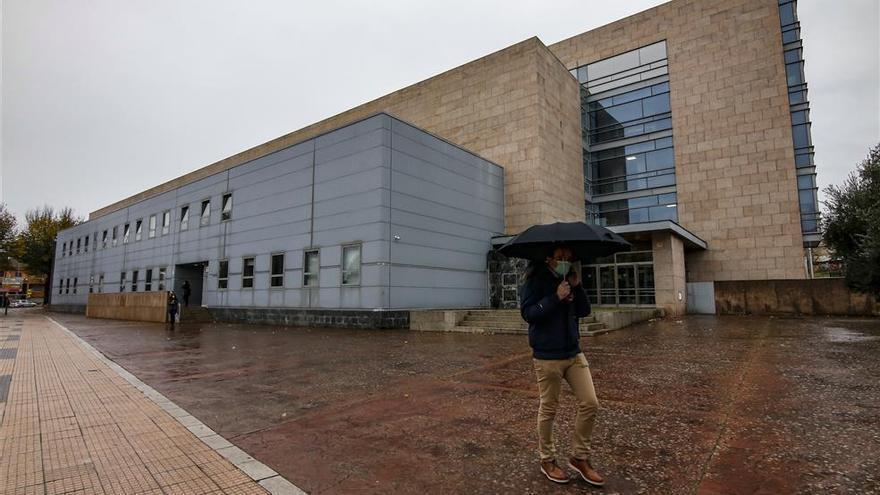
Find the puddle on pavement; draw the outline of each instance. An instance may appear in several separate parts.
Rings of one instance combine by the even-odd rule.
[[[824,327],[825,339],[830,342],[839,343],[862,342],[880,339],[880,336],[862,333],[839,327]]]

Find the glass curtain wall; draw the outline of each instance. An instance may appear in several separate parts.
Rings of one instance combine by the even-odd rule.
[[[797,175],[802,232],[805,236],[819,233],[819,215],[814,154],[811,137],[809,106],[807,95],[807,85],[804,74],[804,66],[802,42],[800,35],[800,27],[797,17],[797,1],[779,0],[779,12],[790,109],[794,152]]]
[[[585,206],[588,222],[608,226],[666,220],[677,221],[677,206],[675,192],[675,170],[666,46],[665,40],[572,70],[581,85],[582,132],[585,181]]]

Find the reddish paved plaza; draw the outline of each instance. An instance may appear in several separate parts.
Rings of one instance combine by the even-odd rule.
[[[53,313],[54,318],[221,435],[309,493],[389,493],[410,494],[459,493],[565,493],[600,492],[579,481],[556,487],[537,472],[535,423],[537,392],[525,336],[424,333],[410,331],[313,329],[215,324],[181,326],[172,331],[161,325],[90,319]],[[601,402],[592,458],[608,481],[603,493],[769,493],[880,493],[880,321],[872,319],[737,317],[688,317],[646,323],[583,341]],[[574,411],[572,395],[565,392],[556,426],[561,459],[566,454]]]

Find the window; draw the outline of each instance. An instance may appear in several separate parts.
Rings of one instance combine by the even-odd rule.
[[[165,289],[166,273],[166,269],[165,267],[161,267],[158,271],[158,290],[160,291],[164,291]]]
[[[90,275],[89,280],[89,293],[93,293],[94,291],[94,275]]]
[[[63,292],[64,286],[64,279],[60,279],[59,282],[58,293],[60,296]]]
[[[361,244],[356,245],[343,246],[342,253],[342,285],[360,285],[361,259]]]
[[[148,292],[152,290],[152,286],[153,270],[151,269],[147,269],[145,275],[145,286],[144,291]]]
[[[120,275],[120,280],[119,293],[124,292],[125,288],[126,278],[126,272],[122,271]]]
[[[162,226],[161,235],[167,235],[170,231],[171,214],[170,210],[166,210],[168,211],[163,212],[162,221]]]
[[[674,154],[671,137],[667,137],[590,153],[586,179],[587,193],[598,195],[638,190],[656,187],[675,185]]]
[[[284,283],[284,254],[273,254],[271,257],[271,268],[270,287],[283,287]]]
[[[303,286],[309,287],[312,286],[317,286],[319,281],[318,277],[319,273],[319,250],[313,250],[304,252],[304,257]]]
[[[125,225],[124,223],[123,234],[123,244],[127,244],[129,242],[130,238],[130,224],[126,223]]]
[[[138,270],[133,270],[132,274],[131,291],[133,292],[137,292],[138,288],[138,277],[139,273]]]
[[[105,229],[102,233],[102,246],[101,244],[102,249],[105,249],[107,247],[108,231],[106,230]]]
[[[73,288],[72,293],[75,294],[77,293],[78,278],[75,277],[74,280],[73,284]]]
[[[156,215],[151,215],[149,219],[148,230],[148,238],[154,238],[156,235],[157,220]]]
[[[201,205],[200,226],[208,225],[210,221],[210,199],[202,201]]]
[[[68,278],[66,279],[65,294],[69,294],[70,290],[70,279]]]
[[[596,210],[588,210],[587,214],[589,223],[605,226],[621,225],[666,220],[677,221],[677,196],[675,192],[666,194],[654,195],[600,203],[592,206],[596,206]]]
[[[181,209],[180,218],[180,231],[184,231],[188,229],[188,217],[189,207],[184,205]]]
[[[103,293],[104,278],[104,274],[102,272],[100,275],[99,273],[98,284],[98,293]]]
[[[76,254],[80,254],[81,246],[81,240],[82,239],[78,238],[76,240]]]
[[[136,219],[135,236],[135,241],[140,241],[142,238],[142,219],[138,219],[137,221]]]
[[[67,248],[67,244],[65,241],[62,246],[61,255],[63,258],[66,254]]]
[[[228,260],[219,260],[218,281],[218,289],[228,289]]]
[[[242,288],[253,288],[254,268],[254,258],[243,258],[242,279]]]
[[[116,226],[115,225],[112,229],[112,247],[116,247],[117,245],[117,231],[118,227]]]
[[[85,236],[84,241],[84,247],[83,252],[86,253],[88,252],[89,246],[89,236]]]
[[[221,221],[231,220],[232,212],[232,193],[225,193],[222,198]]]

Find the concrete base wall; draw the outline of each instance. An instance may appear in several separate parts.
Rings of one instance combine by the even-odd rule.
[[[49,311],[65,313],[84,314],[86,313],[86,305],[68,304],[52,304],[48,306]]]
[[[466,316],[469,310],[416,310],[410,312],[410,316],[409,329],[413,330],[428,331],[452,331]]]
[[[810,280],[766,280],[744,281],[715,281],[715,306],[718,314],[766,314],[779,313],[790,314],[880,316],[880,306],[876,297],[868,294],[856,293],[847,288],[843,279],[814,279]]]
[[[607,330],[614,330],[628,326],[637,323],[643,322],[653,318],[662,318],[665,313],[663,309],[659,308],[632,308],[632,309],[608,311],[594,311],[592,314],[595,318],[597,322],[605,324]]]
[[[212,307],[208,309],[216,321],[222,321],[253,324],[267,324],[297,326],[342,328],[375,329],[404,329],[408,327],[410,320],[410,312],[405,310],[372,311],[356,310],[308,309],[262,308],[224,308]]]
[[[167,293],[163,292],[125,293],[114,293],[104,294],[92,293],[88,295],[88,302],[85,312],[87,317],[150,322],[165,322],[167,313]]]

